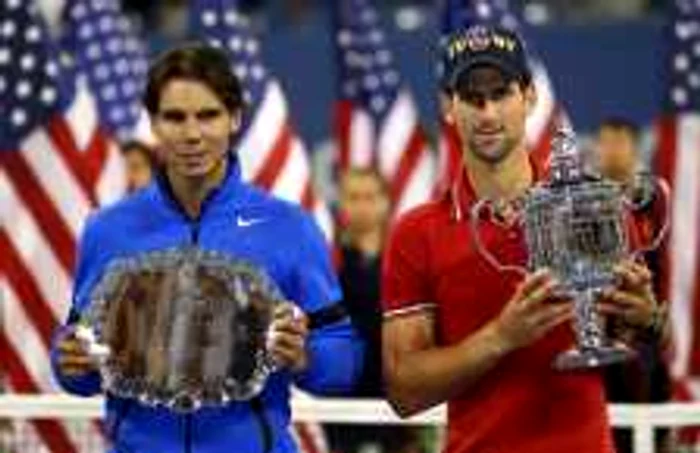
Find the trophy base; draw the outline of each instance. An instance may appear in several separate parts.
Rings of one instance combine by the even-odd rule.
[[[634,355],[633,351],[621,345],[607,345],[596,348],[582,349],[573,349],[562,353],[557,356],[554,362],[554,368],[558,370],[565,370],[588,369],[600,367],[620,362],[626,361]]]

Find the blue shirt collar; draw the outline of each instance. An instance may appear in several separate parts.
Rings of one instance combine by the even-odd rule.
[[[247,185],[242,178],[242,172],[240,162],[235,152],[229,152],[226,173],[224,178],[218,187],[214,188],[205,201],[205,205],[213,203],[217,204],[225,201],[234,205],[239,205],[245,200],[247,191],[245,190]],[[164,170],[161,168],[156,171],[154,185],[158,194],[163,198],[165,202],[184,214],[184,211],[174,194],[170,183]]]

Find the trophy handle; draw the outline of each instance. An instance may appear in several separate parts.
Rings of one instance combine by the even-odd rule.
[[[500,272],[514,272],[524,277],[528,272],[524,266],[505,264],[499,261],[483,244],[479,231],[480,215],[483,210],[491,201],[487,199],[481,199],[474,205],[470,211],[470,226],[476,247],[480,255],[491,265]]]
[[[650,244],[650,245],[642,247],[632,252],[632,256],[635,258],[639,257],[644,254],[658,249],[666,236],[670,225],[671,212],[670,201],[670,189],[666,180],[662,178],[654,178],[654,185],[663,196],[664,208],[664,221],[662,226]],[[632,209],[639,207],[629,199],[625,197],[625,203]]]

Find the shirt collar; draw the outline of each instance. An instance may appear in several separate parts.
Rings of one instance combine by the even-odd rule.
[[[479,200],[477,196],[474,188],[468,176],[463,162],[461,162],[459,171],[457,172],[456,177],[449,190],[445,191],[445,195],[450,205],[452,218],[457,221],[461,221],[469,212],[472,206]],[[547,176],[547,172],[543,165],[537,163],[532,155],[533,154],[529,154],[528,158],[533,174],[533,184],[542,180]]]
[[[241,189],[244,184],[242,178],[241,167],[238,156],[233,152],[228,153],[228,160],[225,177],[218,186],[214,188],[207,199],[218,199],[223,197],[231,201],[242,201],[241,195],[243,191]],[[155,179],[155,184],[162,197],[170,204],[179,210],[182,209],[173,192],[172,187],[163,168],[156,170]]]

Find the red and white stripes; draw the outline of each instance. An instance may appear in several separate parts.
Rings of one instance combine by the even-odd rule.
[[[696,320],[700,318],[700,177],[700,113],[686,113],[673,117],[663,118],[659,124],[659,145],[656,157],[656,167],[659,175],[667,180],[671,187],[671,227],[664,258],[664,292],[670,303],[670,314],[674,331],[673,342],[674,351],[671,370],[674,378],[682,380],[692,392],[696,398],[700,397],[700,335]]]
[[[72,275],[75,263],[75,247],[86,217],[95,206],[119,197],[123,192],[123,175],[118,151],[99,130],[93,104],[83,82],[78,82],[78,94],[64,116],[54,116],[45,126],[36,129],[21,143],[20,150],[1,153],[0,181],[2,222],[0,240],[3,252],[1,289],[3,300],[3,322],[0,338],[2,357],[7,358],[7,375],[11,391],[19,393],[41,393],[58,391],[50,370],[49,349],[54,328],[64,320],[69,306]],[[82,438],[54,420],[34,423],[35,433],[52,452],[79,452]],[[102,438],[99,429],[91,425],[91,438]]]

